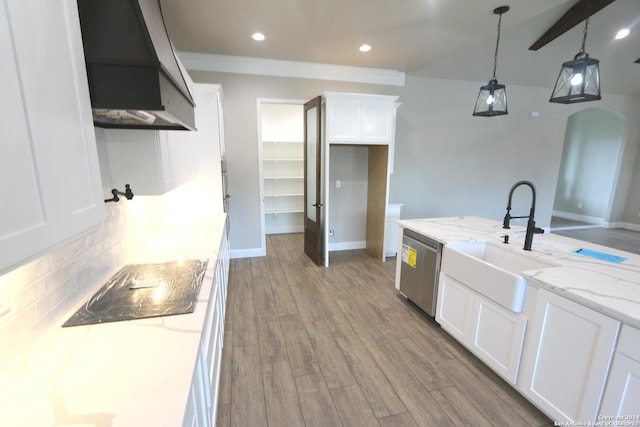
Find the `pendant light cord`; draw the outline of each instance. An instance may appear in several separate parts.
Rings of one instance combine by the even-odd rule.
[[[497,36],[496,45],[494,56],[494,63],[493,72],[491,80],[496,80],[496,74],[498,55],[498,51],[500,39],[501,22],[502,18],[502,13],[500,13],[499,16],[497,32]]]
[[[585,54],[585,49],[587,34],[588,30],[589,18],[588,16],[585,21],[585,26],[583,31],[583,35],[581,48],[577,56],[584,56]]]

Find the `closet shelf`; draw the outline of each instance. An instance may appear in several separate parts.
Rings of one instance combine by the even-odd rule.
[[[287,210],[283,209],[284,210],[265,210],[265,214],[273,215],[282,214],[292,214],[303,213],[303,209],[291,209]]]
[[[302,193],[269,193],[271,194],[266,194],[263,196],[268,197],[272,197],[276,198],[281,197],[301,197],[305,195]]]

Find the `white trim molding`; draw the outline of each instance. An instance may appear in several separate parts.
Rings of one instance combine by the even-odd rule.
[[[266,248],[254,248],[252,249],[239,249],[230,251],[230,258],[232,259],[243,258],[262,257],[266,256]]]
[[[605,219],[600,217],[596,217],[578,214],[568,212],[553,210],[551,215],[567,219],[584,222],[592,225],[599,226],[604,226],[605,222]]]
[[[209,54],[190,52],[178,52],[179,57],[183,63],[184,67],[190,70],[273,76],[328,80],[364,83],[397,86],[405,86],[405,72],[394,70],[303,62],[247,57]]]
[[[328,244],[328,248],[329,252],[336,251],[353,250],[362,249],[366,249],[366,241],[354,241],[350,242],[337,242]]]

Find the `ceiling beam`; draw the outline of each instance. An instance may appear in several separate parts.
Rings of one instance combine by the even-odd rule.
[[[535,51],[539,49],[555,39],[611,3],[616,0],[580,0],[573,6],[550,28],[535,42],[528,49]]]

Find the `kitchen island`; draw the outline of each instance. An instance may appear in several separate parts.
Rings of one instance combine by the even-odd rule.
[[[161,263],[179,258],[209,260],[193,313],[73,327],[60,327],[84,302],[76,306],[5,372],[0,373],[0,426],[84,425],[107,426],[206,426],[215,424],[216,398],[224,324],[224,316],[229,258],[228,241],[226,235],[226,215],[222,214],[206,224],[186,225],[171,235],[159,234],[150,241],[149,249],[136,254],[124,264]],[[87,296],[91,295],[105,283],[99,283]]]
[[[640,256],[601,246],[551,234],[534,235],[532,251],[523,251],[525,229],[519,226],[505,231],[501,222],[475,217],[452,217],[398,221],[400,226],[441,242],[444,246],[439,284],[436,320],[442,327],[554,420],[565,422],[595,422],[603,417],[637,417],[628,420],[640,425],[640,307]],[[460,281],[464,278],[482,283],[483,277],[471,277],[463,271],[456,271],[459,265],[452,261],[458,254],[455,249],[475,243],[497,247],[509,260],[509,255],[530,258],[545,267],[519,272],[526,280],[526,291],[521,307],[514,309],[502,304],[487,292]],[[401,258],[397,257],[396,286],[399,290]],[[487,289],[493,291],[494,282],[481,284]],[[505,235],[509,235],[509,244],[503,244]],[[503,269],[481,262],[503,273]]]

